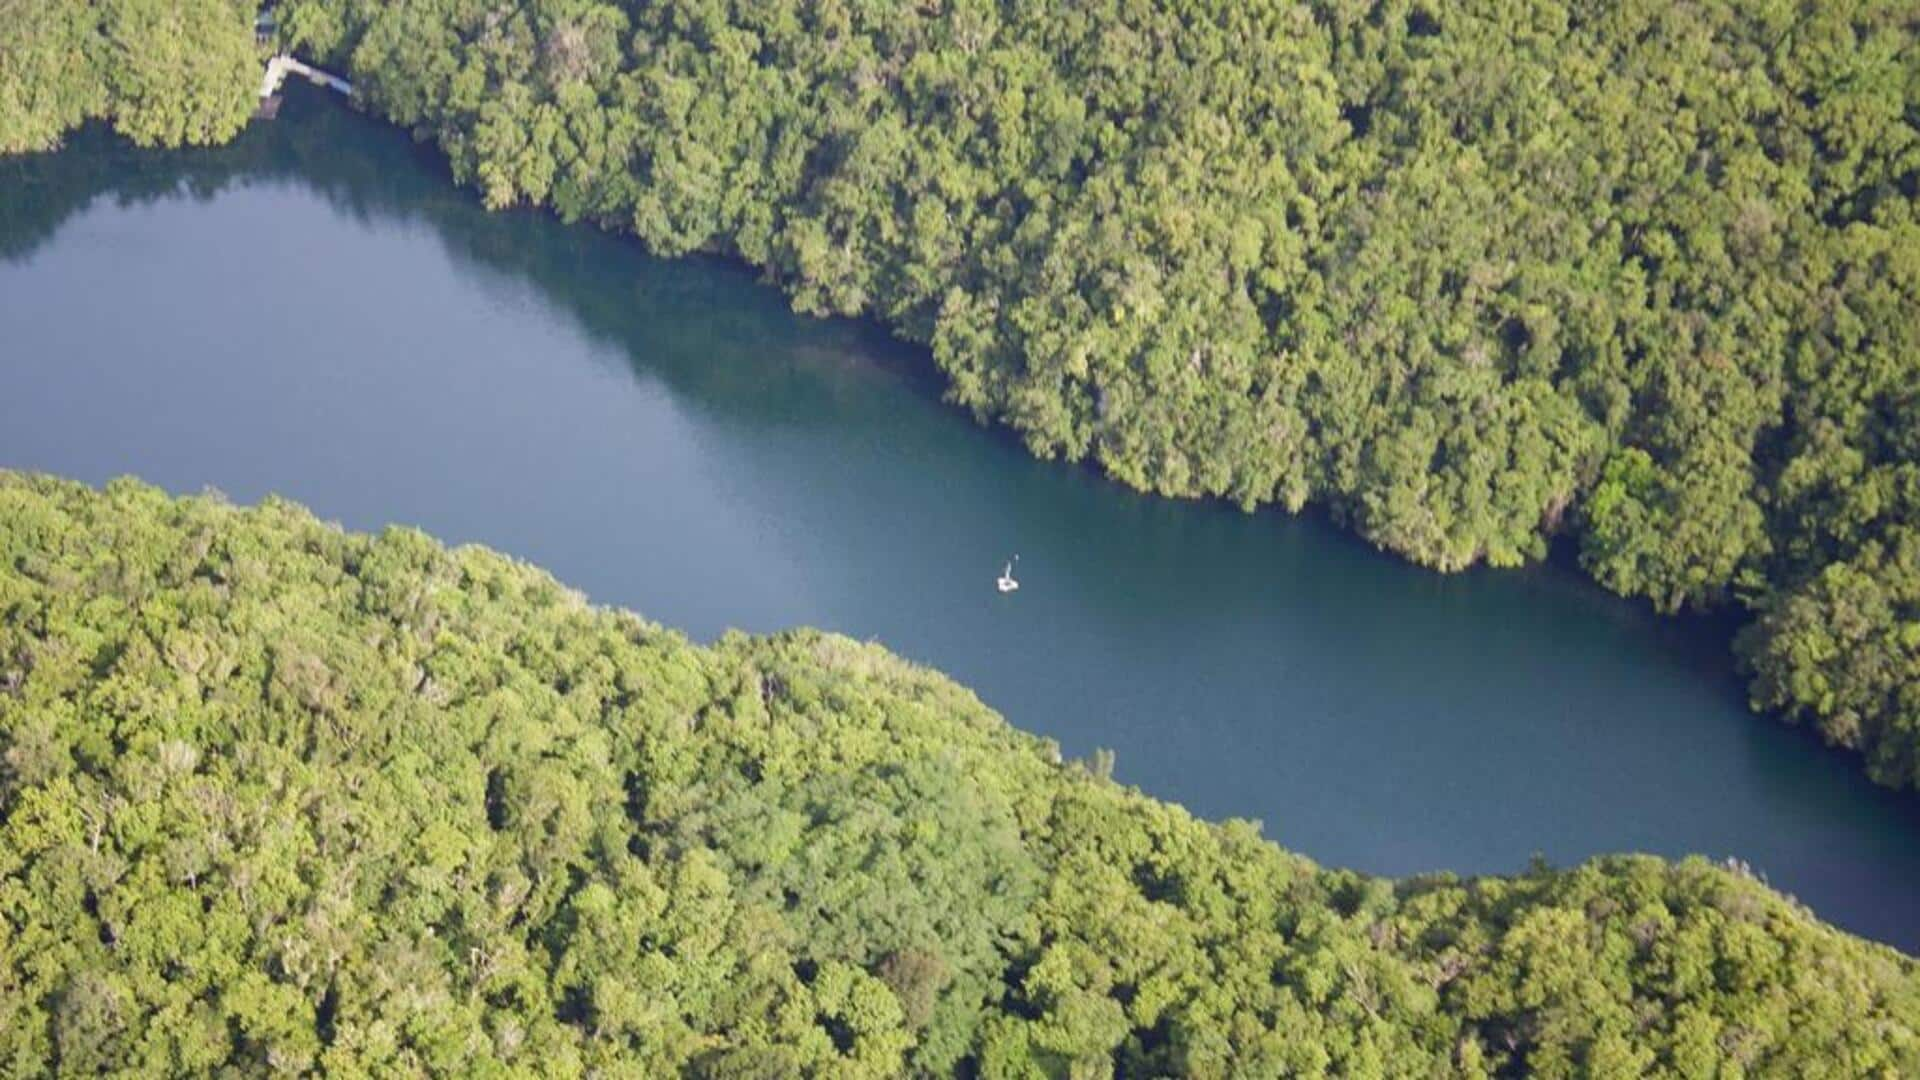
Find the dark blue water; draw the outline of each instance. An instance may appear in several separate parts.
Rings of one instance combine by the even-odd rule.
[[[214,486],[243,501],[279,491],[357,529],[398,521],[537,561],[602,603],[627,606],[700,637],[810,623],[871,639],[955,675],[1020,726],[1057,738],[1071,755],[1115,749],[1120,778],[1207,816],[1258,817],[1276,840],[1327,863],[1386,873],[1516,871],[1536,852],[1560,863],[1619,850],[1737,856],[1838,924],[1920,951],[1920,800],[1874,789],[1851,762],[1798,731],[1747,713],[1719,629],[1658,619],[1554,569],[1441,577],[1384,557],[1319,521],[1137,497],[1076,468],[1040,463],[940,403],[927,356],[861,324],[800,318],[743,270],[710,261],[653,261],[627,241],[531,214],[486,215],[405,137],[296,90],[281,118],[221,150],[162,155],[87,134],[60,155],[0,164],[0,463],[98,481],[129,472],[183,492]],[[1000,596],[992,579],[1017,551],[1024,588]]]

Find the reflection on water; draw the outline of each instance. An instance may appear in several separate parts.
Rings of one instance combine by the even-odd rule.
[[[1920,800],[1871,788],[1850,760],[1744,709],[1719,628],[1656,619],[1557,570],[1436,576],[1376,553],[1317,520],[1136,497],[1083,470],[1030,460],[1013,440],[943,407],[925,355],[862,323],[801,319],[748,272],[713,260],[652,261],[625,240],[528,214],[487,215],[407,138],[294,89],[280,118],[223,150],[150,154],[89,133],[60,155],[0,164],[0,465],[46,469],[97,482],[128,471],[181,491],[216,486],[245,501],[278,490],[356,528],[407,521],[455,541],[482,541],[546,566],[599,601],[629,606],[699,636],[808,623],[874,639],[953,674],[1019,725],[1057,738],[1071,755],[1113,748],[1121,778],[1208,816],[1259,817],[1276,839],[1323,861],[1380,872],[1516,870],[1535,852],[1562,862],[1617,849],[1741,857],[1839,923],[1920,950]],[[1017,551],[1024,588],[1003,597],[992,579]]]

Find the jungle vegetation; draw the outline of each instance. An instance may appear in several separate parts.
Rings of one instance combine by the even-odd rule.
[[[961,687],[866,644],[808,630],[697,646],[630,613],[594,607],[541,571],[475,546],[448,550],[414,530],[349,534],[280,499],[242,510],[215,496],[178,499],[129,479],[104,488],[0,471],[0,1070],[9,1075],[324,1071],[332,1074],[1101,1077],[1108,1076],[1888,1076],[1920,1072],[1920,966],[1890,949],[1843,935],[1746,875],[1702,862],[1619,856],[1510,878],[1385,880],[1324,869],[1269,844],[1249,822],[1206,823],[1124,787],[1006,724]]]
[[[1754,702],[1861,752],[1875,780],[1920,786],[1920,35],[1903,0],[1624,0],[1598,5],[1554,1],[1094,0],[1065,7],[1029,0],[524,0],[288,0],[277,7],[282,43],[348,70],[367,106],[435,142],[492,207],[532,204],[634,234],[657,252],[723,251],[761,267],[806,311],[866,315],[931,348],[955,403],[1017,429],[1036,454],[1091,461],[1142,490],[1296,508],[1318,502],[1378,545],[1440,569],[1538,560],[1561,537],[1599,583],[1671,611],[1739,606],[1751,616],[1737,644]],[[240,49],[185,50],[182,27],[251,15],[219,2],[15,3],[0,24],[0,149],[48,146],[63,127],[100,113],[153,141],[219,137],[242,115],[217,73],[239,68]],[[153,73],[207,72],[205,98]]]
[[[596,3],[585,0],[290,0],[281,7],[288,43],[349,68],[369,107],[435,141],[491,206],[534,204],[635,234],[657,252],[723,251],[763,267],[806,311],[869,315],[931,348],[958,404],[1015,427],[1037,454],[1090,460],[1139,489],[1295,508],[1317,501],[1379,545],[1439,569],[1538,560],[1563,535],[1598,582],[1671,611],[1743,605],[1752,615],[1738,646],[1757,706],[1811,722],[1889,785],[1920,785],[1920,31],[1900,0],[1704,2],[1121,0],[1062,6],[1025,0]]]
[[[261,73],[253,27],[256,5],[246,0],[0,0],[0,154],[54,149],[66,131],[89,119],[104,119],[139,145],[207,145],[225,142],[239,132],[252,113]]]

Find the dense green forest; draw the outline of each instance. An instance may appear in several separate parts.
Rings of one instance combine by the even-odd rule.
[[[348,69],[368,106],[436,142],[492,206],[532,204],[636,234],[656,251],[722,250],[761,266],[808,311],[868,314],[931,348],[957,403],[1018,429],[1036,453],[1091,460],[1140,489],[1298,507],[1318,501],[1379,545],[1442,569],[1537,560],[1562,535],[1600,583],[1670,610],[1740,604],[1753,614],[1739,644],[1756,706],[1814,722],[1829,741],[1860,750],[1880,782],[1920,785],[1920,31],[1902,0],[1566,4],[1545,0],[1476,0],[1460,4],[1161,0],[889,2],[289,0],[278,6],[283,43]],[[218,125],[148,104],[157,74],[204,69],[229,50],[182,51],[185,21],[245,23],[237,7],[116,2],[19,5],[30,18],[0,20],[0,145],[47,146],[62,126],[104,111],[150,140],[217,136],[241,114],[223,105]]]
[[[140,145],[204,145],[224,142],[238,133],[251,114],[261,66],[252,28],[256,5],[245,0],[0,0],[0,153],[54,149],[65,132],[86,120],[103,118]]]
[[[492,206],[533,203],[634,233],[662,253],[715,248],[764,266],[808,311],[869,314],[932,348],[958,403],[1017,428],[1037,453],[1094,460],[1126,483],[1158,492],[1297,506],[1319,500],[1378,544],[1442,569],[1535,560],[1563,533],[1599,582],[1670,610],[1744,603],[1755,615],[1740,643],[1757,705],[1815,721],[1829,740],[1862,750],[1879,781],[1920,784],[1920,39],[1909,3],[1468,2],[1464,4],[1144,0],[801,3],[289,0],[282,10],[290,43],[348,67],[372,108],[438,142]]]
[[[1008,726],[959,686],[868,645],[807,630],[698,647],[629,613],[593,607],[540,571],[479,548],[445,549],[413,530],[348,534],[281,500],[246,510],[120,480],[101,492],[57,479],[0,472],[0,1073],[323,1071],[339,1074],[834,1076],[1593,1075],[1897,1076],[1920,1072],[1920,968],[1891,950],[1842,935],[1745,875],[1703,863],[1622,857],[1512,878],[1383,880],[1323,869],[1272,846],[1247,823],[1209,824],[1136,793]]]

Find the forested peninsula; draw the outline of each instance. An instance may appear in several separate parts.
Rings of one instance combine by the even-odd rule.
[[[1121,786],[1005,723],[961,687],[872,646],[808,630],[699,647],[628,612],[596,608],[540,571],[478,547],[447,550],[414,530],[348,534],[279,499],[248,510],[119,480],[101,491],[43,476],[0,472],[0,1072],[324,1071],[335,1074],[834,1076],[1677,1075],[1888,1076],[1920,1073],[1920,967],[1891,950],[1841,934],[1747,876],[1700,862],[1622,856],[1510,878],[1385,880],[1325,869],[1274,847],[1246,822],[1208,823]]]
[[[1036,454],[1091,461],[1141,490],[1298,507],[1318,502],[1378,545],[1442,570],[1533,561],[1564,535],[1595,580],[1669,611],[1740,606],[1751,616],[1737,644],[1755,707],[1813,723],[1829,742],[1859,750],[1880,783],[1920,786],[1920,32],[1900,0],[1804,3],[1308,2],[891,3],[287,0],[277,6],[279,43],[346,69],[369,108],[435,142],[492,207],[533,204],[636,235],[656,252],[720,251],[762,267],[806,311],[870,316],[931,348],[955,403],[1018,430]],[[81,119],[104,115],[138,140],[191,143],[230,136],[243,118],[252,7],[223,0],[13,3],[0,20],[0,150],[45,148]]]

